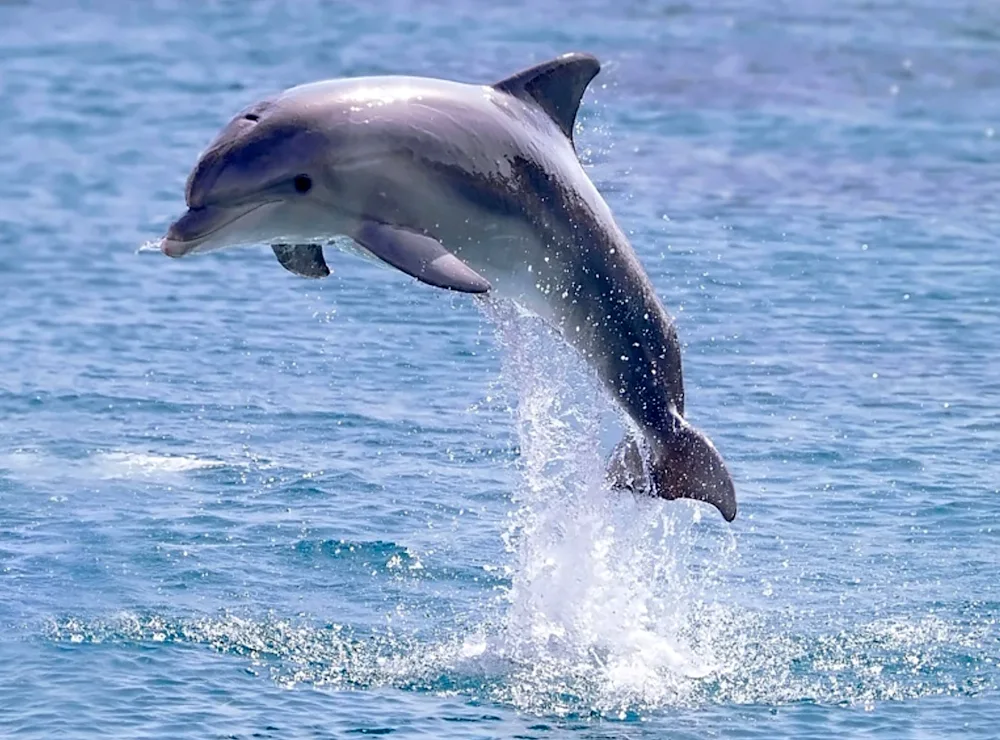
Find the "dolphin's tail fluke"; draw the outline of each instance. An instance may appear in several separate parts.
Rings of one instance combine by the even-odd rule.
[[[657,496],[670,500],[684,498],[706,502],[717,508],[726,521],[733,521],[737,512],[737,503],[733,481],[721,456],[707,436],[689,424],[677,414],[672,414],[670,428],[663,434],[641,446],[630,434],[616,447],[609,464],[609,477],[614,487]]]

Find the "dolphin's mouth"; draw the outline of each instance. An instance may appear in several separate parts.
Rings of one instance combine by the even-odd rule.
[[[212,236],[261,208],[277,201],[265,201],[242,207],[205,206],[198,208],[191,208],[170,226],[163,240],[161,250],[168,256],[177,258],[200,251],[205,251],[204,246]],[[226,246],[220,243],[215,248]]]

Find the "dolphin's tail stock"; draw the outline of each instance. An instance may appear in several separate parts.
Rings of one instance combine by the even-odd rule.
[[[609,479],[614,487],[648,495],[655,495],[669,500],[685,498],[706,502],[717,508],[727,522],[732,521],[738,512],[734,484],[723,459],[707,436],[691,425],[676,413],[671,413],[669,428],[655,439],[644,440],[642,445],[630,432],[615,449],[608,466]]]

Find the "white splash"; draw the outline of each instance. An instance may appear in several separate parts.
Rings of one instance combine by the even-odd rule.
[[[490,303],[487,311],[495,323],[504,355],[504,385],[517,396],[516,413],[523,477],[515,496],[517,507],[505,539],[513,560],[508,609],[498,643],[498,651],[515,665],[530,666],[530,676],[520,676],[524,690],[562,684],[567,693],[599,694],[604,705],[658,704],[679,699],[694,687],[693,680],[709,676],[716,666],[710,644],[694,636],[692,614],[717,587],[719,570],[733,560],[736,541],[721,528],[697,527],[702,513],[693,502],[671,503],[613,493],[604,480],[608,451],[602,451],[602,422],[616,418],[613,408],[582,361],[540,321],[509,304]],[[697,575],[685,562],[695,548],[707,551],[698,553]]]

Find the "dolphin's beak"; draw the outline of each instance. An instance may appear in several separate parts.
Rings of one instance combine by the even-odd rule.
[[[162,242],[161,251],[168,256],[178,258],[195,252],[206,251],[206,244],[210,241],[210,237],[268,203],[264,202],[238,207],[205,206],[197,208],[191,208],[170,226]],[[221,243],[209,248],[216,248],[226,245]]]

